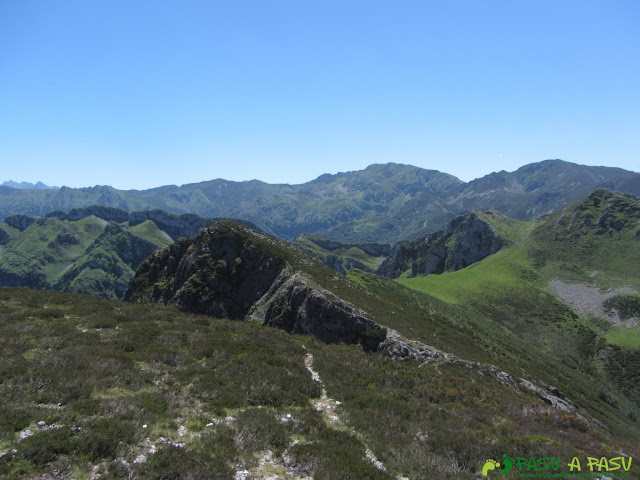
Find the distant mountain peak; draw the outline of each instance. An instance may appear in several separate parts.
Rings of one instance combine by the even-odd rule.
[[[36,182],[35,184],[28,182],[16,182],[12,180],[9,180],[2,183],[2,186],[5,186],[17,189],[57,189],[60,187],[49,186],[40,181]]]

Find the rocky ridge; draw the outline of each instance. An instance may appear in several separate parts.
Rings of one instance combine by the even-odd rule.
[[[282,253],[288,249],[298,255],[306,255],[282,241],[232,221],[223,221],[203,230],[193,239],[182,238],[173,245],[153,255],[141,265],[124,297],[128,301],[146,301],[178,304],[180,310],[240,320],[252,320],[293,333],[312,335],[326,343],[356,343],[368,350],[375,350],[386,337],[386,330],[360,313],[352,306],[318,285],[307,275],[294,269]]]

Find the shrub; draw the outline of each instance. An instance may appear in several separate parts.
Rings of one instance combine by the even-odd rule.
[[[24,459],[37,466],[42,466],[55,460],[61,455],[72,455],[76,450],[78,443],[72,431],[68,428],[62,428],[58,429],[52,429],[36,433],[22,441],[20,445],[19,455]]]
[[[97,418],[89,421],[85,424],[79,437],[77,452],[78,454],[85,455],[93,462],[105,458],[111,458],[115,457],[121,444],[133,444],[139,436],[138,432],[138,428],[129,422],[121,420],[109,418]]]
[[[142,408],[151,415],[162,415],[166,413],[169,407],[169,403],[165,394],[158,392],[143,392],[136,395],[133,400],[132,403]]]
[[[269,449],[277,453],[281,452],[287,447],[287,431],[285,425],[271,412],[266,409],[251,409],[239,414],[237,421],[237,430],[235,436],[236,443],[241,451],[250,453],[257,452]]]
[[[137,469],[141,480],[230,480],[234,479],[234,472],[222,458],[210,455],[200,451],[172,446],[164,446],[153,455],[149,457],[146,463],[140,465]]]
[[[0,439],[12,439],[15,433],[27,427],[32,422],[32,414],[28,410],[10,405],[6,404],[0,410]]]

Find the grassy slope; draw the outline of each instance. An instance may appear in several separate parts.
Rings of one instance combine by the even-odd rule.
[[[633,436],[614,437],[568,413],[561,413],[544,404],[530,392],[502,385],[489,375],[454,362],[422,367],[415,361],[398,362],[379,354],[367,354],[358,348],[344,345],[327,346],[307,337],[293,336],[251,323],[232,322],[178,313],[175,309],[156,305],[130,304],[70,294],[0,288],[0,402],[0,476],[24,480],[56,470],[62,478],[89,479],[94,471],[106,478],[157,478],[232,479],[236,470],[249,469],[284,477],[287,466],[300,476],[312,475],[317,479],[353,478],[390,479],[402,475],[412,478],[474,479],[487,458],[500,458],[502,453],[526,457],[562,456],[563,460],[576,456],[612,456],[621,451],[637,457]],[[320,396],[320,387],[304,367],[305,354],[314,354],[314,368],[320,373],[329,395],[343,403],[336,408],[341,421],[332,425],[310,402]],[[385,464],[391,475],[376,470],[364,457],[368,445]],[[268,450],[274,453],[275,464],[259,467],[259,457]],[[145,463],[133,462],[141,454],[148,456]],[[519,478],[515,470],[503,478]]]
[[[19,234],[19,230],[3,222],[1,223],[0,224],[0,229],[1,229],[5,232],[6,236],[7,239],[11,239],[18,234]]]
[[[636,286],[640,273],[640,247],[634,233],[638,203],[615,194],[600,191],[562,212],[535,222],[516,224],[507,234],[511,240],[510,246],[463,270],[442,275],[397,279],[403,284],[474,312],[469,318],[480,315],[487,321],[485,328],[498,332],[505,328],[527,347],[529,354],[545,359],[555,372],[546,372],[547,380],[566,384],[567,394],[584,407],[619,425],[626,424],[625,416],[635,418],[640,399],[637,385],[640,378],[640,366],[634,330],[623,335],[602,322],[589,318],[581,318],[558,300],[547,288],[550,279],[560,278],[566,281],[595,283],[602,287]],[[613,223],[624,216],[628,228],[601,234],[597,223],[607,207]],[[582,224],[586,214],[592,223],[581,225],[579,230],[568,228],[571,218],[576,218],[576,224]],[[625,349],[620,350],[606,344],[620,343],[621,335]],[[497,343],[502,334],[498,333],[492,343]],[[592,270],[599,273],[593,279]],[[625,392],[626,399],[617,392]]]
[[[118,298],[122,296],[135,272],[135,270],[143,260],[157,249],[156,245],[141,238],[124,229],[119,224],[109,223],[104,229],[103,233],[75,260],[73,268],[66,272],[54,286],[56,289],[91,294],[107,298]]]
[[[163,248],[173,243],[170,237],[156,226],[156,224],[151,220],[147,220],[132,227],[128,227],[127,230],[135,235],[153,243],[160,248]]]
[[[3,269],[21,275],[29,275],[38,274],[43,276],[49,285],[53,284],[58,276],[95,240],[102,231],[103,225],[99,220],[93,217],[89,217],[77,222],[64,222],[56,218],[42,218],[25,231],[15,235],[10,243],[5,246],[5,251],[1,259]]]
[[[534,265],[547,278],[560,278],[576,282],[590,282],[601,288],[628,286],[640,291],[640,238],[637,234],[640,223],[640,202],[605,190],[597,190],[593,194],[569,208],[538,221],[528,237],[526,247]]]

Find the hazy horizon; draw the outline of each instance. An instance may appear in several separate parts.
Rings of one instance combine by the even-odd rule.
[[[244,180],[234,180],[218,177],[180,184],[170,183],[159,185],[155,185],[145,188],[121,188],[116,185],[98,183],[91,185],[70,186],[65,184],[61,185],[52,185],[40,179],[32,181],[28,180],[17,180],[13,179],[1,180],[3,185],[8,182],[23,183],[30,183],[34,185],[41,182],[51,189],[52,187],[59,188],[63,187],[74,188],[90,188],[100,186],[109,186],[119,190],[145,190],[169,186],[176,186],[181,187],[186,185],[195,184],[217,180],[222,180],[239,183],[245,182],[256,181],[276,185],[298,185],[310,182],[326,174],[333,175],[361,171],[373,165],[383,165],[392,164],[410,166],[418,168],[424,168],[418,166],[400,162],[387,162],[385,163],[374,163],[367,166],[362,169],[331,172],[326,172],[306,181],[298,183],[276,182],[269,182],[255,178]],[[448,172],[434,168],[429,168],[425,170],[434,170],[454,176],[465,183],[469,183],[494,173],[504,171],[512,173],[525,166],[538,163],[557,160],[578,165],[594,167],[621,168],[623,167],[604,165],[586,165],[574,162],[570,162],[560,159],[546,159],[536,162],[532,162],[521,166],[513,170],[500,169],[492,171],[470,180],[464,180]],[[634,170],[623,169],[635,173],[640,173]]]

